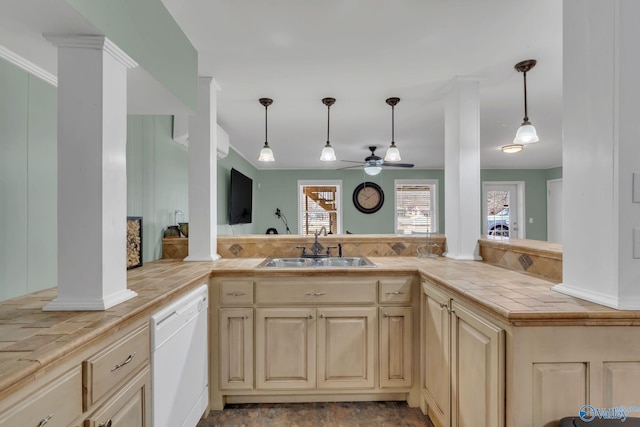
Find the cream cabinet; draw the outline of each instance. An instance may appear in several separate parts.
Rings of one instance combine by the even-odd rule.
[[[212,408],[220,409],[228,402],[355,400],[375,400],[379,399],[410,400],[414,406],[419,403],[416,370],[412,361],[417,357],[417,333],[414,328],[419,294],[416,277],[411,275],[376,277],[369,275],[347,276],[318,273],[313,276],[227,277],[213,277],[211,283],[214,295],[212,321],[218,333],[211,339],[212,369]]]
[[[256,366],[257,388],[267,390],[292,389],[312,389],[316,387],[316,332],[315,309],[311,308],[257,308],[256,313]]]
[[[457,427],[472,426],[498,427],[504,426],[505,420],[504,395],[505,391],[505,334],[504,330],[476,311],[426,281],[423,284],[424,293],[421,305],[423,316],[421,353],[423,363],[422,384],[424,407],[436,425]]]
[[[220,387],[224,389],[249,390],[253,388],[253,355],[254,351],[253,342],[254,335],[253,330],[254,321],[252,308],[224,308],[220,310],[219,319],[220,363]]]
[[[327,389],[370,389],[374,387],[376,321],[377,317],[376,308],[372,307],[352,307],[348,308],[318,308],[318,387]]]

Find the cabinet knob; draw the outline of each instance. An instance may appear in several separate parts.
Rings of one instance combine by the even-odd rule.
[[[244,319],[249,319],[250,318],[249,314],[245,314],[244,317]]]
[[[100,423],[99,426],[100,427],[111,427],[112,425],[112,421],[110,418],[108,421]]]
[[[38,425],[38,427],[42,427],[44,426],[53,418],[54,414],[52,413],[42,419]]]
[[[384,315],[385,319],[386,318],[390,317],[388,313],[385,312]]]
[[[325,318],[324,314],[320,314],[320,318],[323,319]]]
[[[312,320],[313,319],[313,315],[311,314],[309,314],[308,317],[308,319]]]

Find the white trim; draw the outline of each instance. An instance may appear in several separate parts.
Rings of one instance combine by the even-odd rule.
[[[570,286],[563,283],[561,283],[550,288],[553,289],[551,290],[561,293],[598,304],[617,309],[623,309],[621,305],[624,305],[624,309],[635,310],[640,309],[640,302],[636,297],[631,301],[622,301],[619,299],[610,295],[604,294]]]
[[[0,46],[0,57],[6,60],[12,64],[56,87],[58,86],[57,76],[47,71],[12,51],[1,45]]]
[[[106,297],[94,299],[83,299],[57,298],[42,308],[42,311],[103,311],[137,296],[137,293],[128,289],[122,290]]]
[[[396,198],[396,190],[398,185],[426,185],[430,186],[431,204],[431,215],[433,227],[433,231],[430,233],[438,233],[439,226],[438,219],[438,189],[439,179],[394,179],[394,233],[397,233],[398,228],[397,223],[397,218],[396,211],[397,213]]]
[[[343,224],[342,196],[343,192],[342,185],[342,180],[324,180],[321,179],[317,180],[298,180],[296,189],[297,209],[298,235],[303,235],[302,232],[303,228],[302,223],[301,207],[300,203],[301,199],[301,186],[330,186],[332,185],[337,187],[336,209],[338,220],[336,234],[342,234]]]
[[[517,201],[516,208],[518,213],[517,218],[519,224],[517,236],[509,236],[511,237],[525,239],[526,237],[525,202],[525,181],[482,181],[482,214],[481,218],[482,222],[482,231],[484,235],[488,235],[486,216],[487,209],[486,192],[486,186],[489,185],[497,186],[506,185],[516,185],[516,191]]]
[[[550,195],[550,191],[549,184],[552,183],[556,183],[560,182],[561,183],[563,182],[563,178],[559,178],[557,179],[551,179],[546,181],[546,194],[547,212],[547,216],[546,220],[547,226],[547,236],[546,234],[547,241],[551,241],[549,237],[549,220],[551,215],[550,208],[550,201],[549,203]],[[561,219],[562,222],[562,206],[560,206],[561,212],[560,211]],[[562,231],[562,224],[561,226],[561,233]]]
[[[42,34],[47,40],[58,48],[82,48],[103,50],[104,52],[108,53],[128,69],[137,68],[138,64],[118,46],[105,36],[97,35],[69,35],[47,34]]]

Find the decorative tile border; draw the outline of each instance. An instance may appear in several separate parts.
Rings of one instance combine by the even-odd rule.
[[[422,252],[427,244],[431,245],[433,254],[441,256],[445,249],[445,235],[432,235],[427,243],[426,236],[384,235],[364,235],[350,234],[348,235],[336,235],[320,236],[318,240],[322,247],[323,252],[332,246],[331,255],[338,256],[337,244],[341,243],[343,256],[371,256],[375,257],[402,256],[417,256],[419,247]],[[314,241],[314,237],[294,235],[238,235],[236,236],[218,236],[217,253],[224,258],[254,258],[277,257],[295,257],[300,256],[302,250],[295,246],[305,246],[310,250]],[[163,243],[163,259],[185,259],[188,254],[188,238],[164,238]]]
[[[538,241],[487,236],[479,240],[480,252],[484,262],[516,271],[523,272],[557,283],[562,283],[562,244]]]

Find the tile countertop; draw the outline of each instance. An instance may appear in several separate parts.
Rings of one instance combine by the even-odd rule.
[[[297,275],[316,275],[321,272],[330,276],[384,275],[420,273],[456,297],[461,297],[480,309],[506,322],[517,326],[532,325],[640,325],[640,311],[619,311],[551,291],[552,282],[474,261],[455,261],[444,258],[432,259],[421,259],[413,257],[371,257],[372,261],[378,265],[374,268],[313,268],[299,269],[255,268],[264,258],[221,259],[214,262],[185,263],[174,260],[155,261],[128,272],[129,288],[137,292],[138,296],[106,311],[94,312],[42,312],[41,308],[56,296],[56,289],[52,288],[0,303],[0,394],[9,387],[37,373],[41,369],[68,353],[90,343],[107,331],[136,316],[150,315],[172,299],[206,281],[210,275],[287,277]]]

